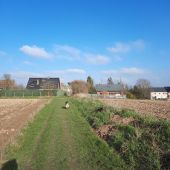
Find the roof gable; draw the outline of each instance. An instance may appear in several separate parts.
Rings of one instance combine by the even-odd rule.
[[[27,85],[27,89],[56,89],[60,88],[60,79],[58,78],[29,78]]]
[[[151,90],[151,92],[167,92],[165,88],[163,87],[152,87]]]
[[[97,91],[105,91],[114,92],[112,91],[116,92],[120,92],[123,88],[123,85],[121,84],[115,84],[111,85],[107,84],[96,84],[95,88],[96,88]]]

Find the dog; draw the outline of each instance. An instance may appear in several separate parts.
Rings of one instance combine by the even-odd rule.
[[[65,103],[65,109],[68,109],[70,106],[67,100]]]

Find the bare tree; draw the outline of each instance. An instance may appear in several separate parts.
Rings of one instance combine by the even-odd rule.
[[[13,80],[11,79],[11,75],[9,74],[4,74],[2,78],[3,78],[5,86],[4,84],[4,88],[7,89],[13,89],[16,85],[15,80]]]
[[[73,94],[84,93],[88,93],[88,90],[87,83],[81,80],[75,80],[70,83],[72,90]]]
[[[114,84],[113,81],[112,77],[109,77],[107,81],[108,86],[109,85],[113,85]]]
[[[9,74],[4,74],[3,77],[4,80],[11,80],[11,75]]]
[[[135,86],[136,86],[136,90],[138,90],[140,95],[140,98],[145,98],[143,99],[149,98],[150,94],[150,90],[151,84],[150,86],[150,81],[146,79],[138,79]]]

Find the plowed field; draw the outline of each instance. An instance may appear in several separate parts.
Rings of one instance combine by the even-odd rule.
[[[11,142],[13,142],[13,140],[17,134],[19,134],[21,130],[28,121],[32,119],[36,112],[37,113],[48,101],[48,99],[0,99],[0,149],[2,153],[3,148]]]
[[[159,101],[143,100],[139,100],[121,99],[103,99],[105,100],[101,100],[106,104],[116,108],[124,108],[131,109],[141,114],[146,115],[156,116],[156,117],[170,120],[170,101]]]

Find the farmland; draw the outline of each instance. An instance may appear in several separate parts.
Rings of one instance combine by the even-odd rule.
[[[1,149],[5,147],[7,145],[14,140],[15,136],[20,133],[20,131],[28,121],[34,117],[35,113],[36,113],[49,101],[46,99],[0,99],[0,147]]]
[[[100,100],[105,104],[106,104],[115,108],[122,109],[129,109],[133,110],[138,113],[140,113],[142,115],[152,116],[156,116],[156,117],[170,120],[170,101],[157,101],[145,100],[141,100],[119,99],[102,99],[104,100]]]
[[[8,160],[15,159],[19,169],[26,169],[39,170],[48,169],[52,170],[63,169],[94,169],[98,170],[111,169],[167,169],[170,167],[169,161],[170,137],[170,125],[168,121],[154,117],[143,117],[131,110],[123,109],[125,110],[117,109],[105,105],[99,101],[92,100],[61,97],[55,97],[35,115],[33,121],[27,125],[27,126],[17,138],[16,142],[6,148],[5,156],[3,162]],[[63,107],[66,100],[69,100],[71,108],[67,109]],[[15,111],[17,103],[15,106],[10,105]],[[23,103],[23,108],[26,107],[27,103]],[[9,109],[3,107],[5,112]],[[31,109],[35,110],[32,103]]]
[[[109,146],[118,154],[125,164],[122,169],[159,169],[170,169],[170,160],[169,162],[170,154],[170,122],[167,120],[159,119],[154,116],[142,116],[131,110],[125,109],[117,109],[102,104],[101,102],[93,100],[92,101],[84,99],[82,100],[76,100],[74,101],[77,106],[79,111],[91,126],[96,134],[101,138],[106,141]]]
[[[47,169],[51,170],[64,169],[93,169],[100,170],[117,168],[119,169],[123,166],[123,162],[120,160],[119,156],[114,153],[104,141],[97,137],[88,124],[78,111],[76,105],[71,104],[71,108],[67,110],[63,108],[66,98],[55,98],[36,115],[33,122],[29,124],[27,128],[24,130],[23,135],[18,138],[17,142],[9,147],[6,152],[6,160],[16,159],[19,169],[28,169],[43,170]]]

